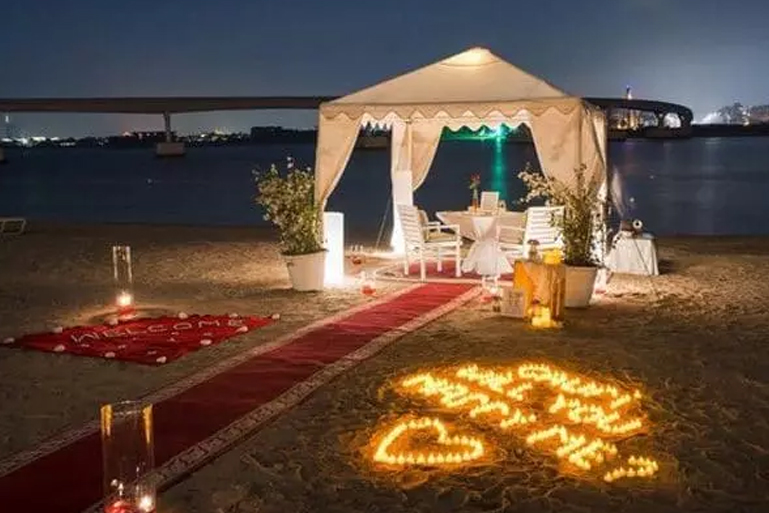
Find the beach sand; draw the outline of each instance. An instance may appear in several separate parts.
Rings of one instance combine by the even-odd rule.
[[[227,358],[368,299],[353,286],[316,293],[301,293],[290,290],[287,271],[269,231],[256,228],[112,225],[88,226],[31,225],[28,234],[0,238],[0,339],[51,330],[55,327],[100,323],[112,310],[110,303],[114,300],[111,247],[114,243],[131,245],[137,306],[151,314],[221,314],[262,315],[281,314],[281,319],[269,326],[185,356],[166,365],[155,367],[91,358],[0,348],[0,458],[29,447],[68,426],[77,426],[97,415],[100,404],[137,398]],[[398,289],[403,285],[381,283],[377,295]]]
[[[299,406],[270,422],[258,433],[161,495],[161,512],[348,511],[607,511],[761,511],[769,497],[769,302],[769,238],[679,238],[659,241],[662,276],[654,278],[614,276],[605,295],[586,311],[569,311],[564,329],[541,331],[491,313],[489,305],[475,301],[397,342],[325,386]],[[100,403],[143,394],[315,319],[365,300],[356,290],[340,290],[308,295],[288,291],[286,273],[274,245],[253,229],[95,227],[29,234],[0,242],[0,308],[2,336],[80,322],[98,314],[110,292],[109,246],[118,240],[134,245],[138,298],[169,309],[203,313],[284,314],[281,322],[158,368],[91,359],[13,350],[0,350],[0,424],[2,456],[31,445],[65,425],[93,418]],[[387,391],[390,380],[416,369],[469,362],[494,365],[514,364],[530,360],[544,361],[599,378],[615,379],[644,391],[644,411],[649,415],[650,433],[623,442],[625,449],[655,456],[661,464],[659,478],[646,482],[631,481],[608,486],[599,480],[563,475],[551,458],[513,438],[499,443],[493,460],[459,471],[387,473],[370,464],[368,441],[378,423],[402,412],[440,413]]]
[[[278,418],[248,441],[165,493],[162,502],[169,512],[229,511],[371,511],[392,512],[545,511],[564,512],[763,511],[769,497],[769,351],[767,347],[769,284],[761,278],[769,271],[769,240],[691,238],[659,241],[665,275],[655,278],[614,276],[607,296],[587,310],[570,312],[563,330],[537,331],[491,313],[488,306],[475,302],[406,337],[322,389],[301,406]],[[554,460],[514,439],[497,447],[503,453],[492,462],[455,471],[389,473],[370,465],[369,439],[378,423],[405,412],[435,415],[443,411],[415,400],[405,400],[387,390],[392,379],[418,369],[469,362],[493,365],[518,363],[529,360],[544,361],[599,378],[616,379],[645,391],[643,404],[651,425],[649,433],[620,443],[620,449],[657,458],[661,465],[659,477],[650,482],[632,481],[606,485],[599,479],[586,480],[561,474]]]

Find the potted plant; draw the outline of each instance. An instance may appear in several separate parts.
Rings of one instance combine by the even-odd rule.
[[[574,180],[570,186],[532,170],[529,163],[519,175],[528,189],[525,203],[540,198],[550,205],[565,206],[562,218],[552,220],[561,230],[563,242],[563,260],[566,267],[565,301],[564,307],[587,307],[592,296],[598,269],[594,256],[595,228],[601,226],[599,218],[602,206],[598,193],[601,185],[600,175],[596,173],[588,178],[585,164],[575,169]]]
[[[264,219],[272,222],[279,230],[281,252],[286,262],[293,288],[299,291],[314,291],[323,289],[326,252],[321,243],[321,212],[314,200],[314,175],[309,167],[302,171],[295,167],[293,161],[289,156],[285,173],[281,173],[276,165],[272,165],[268,172],[255,172],[258,195],[255,202],[264,208]]]

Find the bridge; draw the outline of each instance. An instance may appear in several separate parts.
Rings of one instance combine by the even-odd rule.
[[[271,96],[269,97],[129,97],[97,98],[44,98],[0,99],[0,112],[120,113],[125,114],[161,114],[164,119],[165,141],[157,145],[156,151],[159,156],[176,156],[185,154],[183,143],[173,141],[171,122],[171,114],[215,111],[238,110],[299,109],[311,110],[317,109],[321,103],[336,98],[319,96],[315,97]]]
[[[183,143],[173,141],[171,122],[172,114],[213,111],[242,110],[299,109],[311,110],[317,109],[321,103],[335,99],[335,96],[261,96],[259,97],[130,97],[98,98],[36,98],[0,99],[0,112],[41,112],[159,114],[163,116],[166,141],[158,144],[157,151],[159,156],[183,155],[184,151]],[[608,117],[614,109],[655,112],[660,123],[668,113],[677,114],[681,120],[682,129],[690,126],[693,116],[692,111],[684,106],[665,102],[619,98],[584,98],[589,102],[604,110]]]
[[[610,117],[612,111],[619,109],[630,111],[652,112],[657,116],[659,128],[663,126],[662,121],[667,114],[676,114],[679,118],[681,122],[681,128],[686,129],[690,128],[693,118],[693,114],[692,110],[682,105],[667,102],[648,100],[617,98],[601,98],[589,97],[591,98],[583,98],[588,102],[602,109]]]

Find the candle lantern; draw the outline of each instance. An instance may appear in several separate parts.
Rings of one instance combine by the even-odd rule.
[[[104,495],[104,513],[151,513],[155,512],[156,488],[150,474],[154,466],[154,455],[152,413],[152,406],[133,401],[127,401],[118,403],[104,405],[101,409],[101,429]]]
[[[486,303],[497,303],[501,295],[501,289],[500,289],[497,276],[482,276],[481,283],[483,292],[482,295],[481,300]]]
[[[527,306],[532,325],[536,327],[559,327],[563,318],[565,295],[565,267],[561,262],[562,258],[559,251],[550,251],[543,254],[541,263],[528,261],[520,263],[516,268],[515,284],[525,290],[527,294]]]
[[[545,272],[547,288],[547,298],[546,303],[550,310],[550,315],[553,321],[560,323],[563,319],[565,299],[565,267],[561,262],[561,257],[559,253],[550,253],[545,260]]]
[[[529,240],[528,243],[529,244],[528,257],[529,261],[536,262],[540,261],[539,248],[539,240]]]
[[[362,265],[364,262],[363,249],[361,245],[353,245],[350,250],[350,259],[352,264],[356,266]]]
[[[360,280],[360,287],[361,293],[365,295],[370,296],[374,295],[376,291],[376,283],[374,278],[366,272],[364,270],[360,275],[359,282]]]
[[[539,328],[548,328],[557,326],[557,322],[552,317],[550,307],[541,304],[535,301],[532,305],[531,310],[531,326]]]
[[[134,305],[133,284],[131,256],[131,251],[130,246],[112,246],[113,273],[115,290],[115,297],[116,305],[121,313],[127,313],[131,311]]]

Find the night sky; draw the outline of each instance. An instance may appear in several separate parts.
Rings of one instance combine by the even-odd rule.
[[[133,0],[121,2],[89,0],[7,0],[0,11],[0,97],[155,96],[192,95],[341,95],[475,46],[485,46],[502,57],[573,94],[588,96],[621,96],[626,85],[632,85],[635,97],[673,101],[692,107],[696,119],[734,100],[748,104],[769,103],[769,29],[769,0],[410,0],[355,1],[339,0]],[[161,116],[38,114],[19,114],[12,121],[28,135],[57,136],[118,133],[130,129],[161,129]],[[174,118],[174,128],[183,133],[208,129],[245,130],[254,125],[314,126],[315,111],[254,111],[181,115]]]

